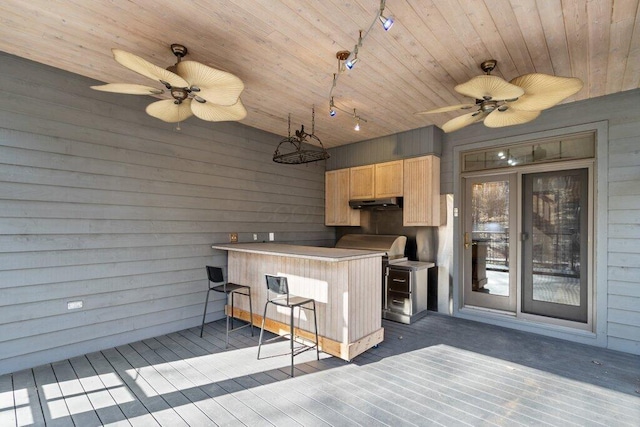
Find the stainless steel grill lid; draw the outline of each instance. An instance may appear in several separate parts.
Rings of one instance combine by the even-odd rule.
[[[388,257],[391,258],[404,257],[407,236],[389,235],[353,234],[347,234],[338,240],[336,244],[336,248],[356,249],[382,251],[386,252]]]

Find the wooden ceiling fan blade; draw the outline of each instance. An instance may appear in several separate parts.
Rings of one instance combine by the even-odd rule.
[[[533,73],[514,78],[511,83],[524,88],[524,95],[514,102],[509,103],[509,107],[515,109],[525,111],[540,111],[552,107],[568,97],[578,92],[582,89],[583,85],[582,81],[578,78],[554,76],[540,73]]]
[[[113,48],[112,52],[116,61],[127,68],[149,78],[164,83],[165,82],[174,87],[185,88],[189,86],[188,82],[178,75],[155,65],[134,54],[119,49]]]
[[[244,88],[243,81],[233,74],[210,67],[194,61],[182,61],[177,64],[177,71],[180,76],[190,83],[191,87],[196,87],[201,90],[194,92],[197,96],[215,104],[226,106],[231,106],[235,104]]]
[[[496,128],[526,123],[534,120],[540,115],[541,111],[522,111],[509,108],[505,111],[501,111],[497,109],[488,114],[484,121],[485,126],[492,128]]]
[[[470,109],[476,106],[475,104],[457,104],[459,105],[455,105],[444,107],[439,108],[432,110],[425,111],[414,113],[420,115],[429,114],[442,113],[454,111]]]
[[[176,104],[174,99],[168,99],[155,102],[147,106],[146,111],[149,115],[166,122],[173,123],[184,121],[192,115],[191,106],[191,100],[189,99],[182,101],[182,103]]]
[[[524,94],[524,90],[520,87],[507,82],[499,77],[491,75],[481,75],[473,78],[465,83],[457,85],[454,89],[459,93],[480,100],[504,100],[517,98]]]
[[[238,121],[243,119],[247,116],[247,112],[239,97],[236,103],[230,106],[225,106],[214,104],[210,102],[202,103],[195,100],[191,102],[191,109],[194,115],[202,120],[215,122],[224,121]]]
[[[455,118],[445,123],[442,128],[445,133],[449,133],[455,131],[472,124],[482,120],[487,114],[480,112],[473,112]]]
[[[105,92],[139,95],[154,95],[161,94],[164,92],[162,89],[158,89],[148,86],[140,85],[136,84],[120,83],[110,83],[110,84],[91,86],[92,89]]]

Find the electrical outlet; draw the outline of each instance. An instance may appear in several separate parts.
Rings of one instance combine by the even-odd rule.
[[[77,300],[79,301],[71,301],[67,302],[67,308],[68,310],[79,309],[83,307],[83,301],[81,300]]]
[[[258,240],[258,236],[255,232],[253,235],[253,240],[256,241]]]
[[[275,239],[275,233],[271,232],[269,234],[269,241],[274,241]]]
[[[237,243],[238,241],[238,233],[236,232],[229,234],[229,242],[232,243]]]

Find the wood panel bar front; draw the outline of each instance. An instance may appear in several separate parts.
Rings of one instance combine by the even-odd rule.
[[[381,321],[382,302],[381,297],[381,252],[256,243],[246,244],[217,245],[212,248],[228,251],[228,281],[250,286],[254,312],[252,323],[259,327],[262,322],[262,316],[267,297],[265,274],[281,275],[287,277],[291,293],[297,295],[315,299],[321,350],[344,360],[350,360],[383,340],[384,334]],[[266,329],[277,334],[289,333],[289,310],[278,311],[270,304],[267,314]],[[312,313],[303,310],[299,315],[296,311],[296,322],[301,336],[311,338],[314,330]],[[249,321],[248,303],[238,297],[235,316]]]

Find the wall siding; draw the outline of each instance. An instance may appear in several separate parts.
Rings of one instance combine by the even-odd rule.
[[[442,130],[434,126],[430,126],[374,139],[332,148],[328,150],[331,156],[327,161],[327,170],[332,170],[402,159],[430,154],[440,156],[442,149]]]
[[[335,243],[335,230],[324,226],[324,163],[296,166],[276,164],[270,160],[281,137],[235,123],[208,123],[192,118],[181,124],[182,130],[147,116],[143,110],[154,98],[102,93],[89,89],[94,81],[5,54],[0,54],[0,227],[0,374],[194,326],[200,324],[207,282],[204,265],[226,265],[226,253],[211,249],[212,243],[227,243],[229,232],[238,232],[240,241],[252,241],[254,232],[262,242],[273,231],[278,242],[326,246]],[[222,317],[223,300],[213,295],[208,320]],[[83,300],[83,309],[67,311],[67,301]]]

